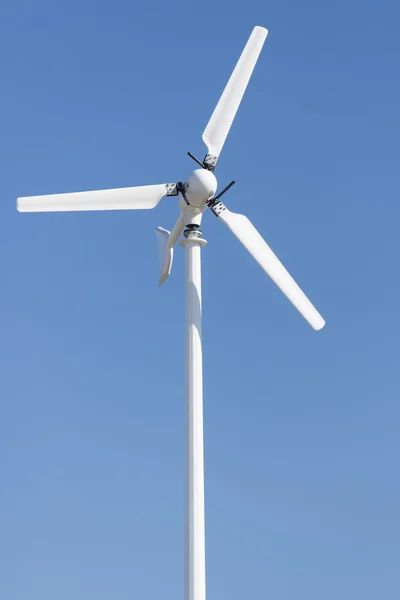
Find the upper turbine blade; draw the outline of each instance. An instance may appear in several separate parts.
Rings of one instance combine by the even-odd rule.
[[[215,214],[223,221],[276,284],[302,315],[315,330],[319,330],[325,325],[325,321],[303,292],[249,220],[248,218],[243,215],[232,212],[225,207],[222,202],[218,202],[212,209]]]
[[[169,195],[177,195],[177,187],[175,183],[164,184],[123,188],[81,192],[34,196],[28,197],[21,197],[17,199],[17,209],[21,212],[84,211],[107,210],[140,209],[150,209],[155,207],[164,196]]]
[[[208,154],[205,161],[214,167],[223,146],[251,76],[268,33],[267,29],[257,25],[253,30],[247,43],[217,105],[203,133],[202,138],[208,148]]]

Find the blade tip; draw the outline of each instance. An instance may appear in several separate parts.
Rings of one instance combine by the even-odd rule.
[[[268,29],[262,26],[255,26],[253,31],[263,33],[263,34],[266,38],[269,32]]]
[[[320,319],[315,323],[313,325],[314,330],[317,331],[321,330],[325,326],[326,322],[325,321],[321,316]]]

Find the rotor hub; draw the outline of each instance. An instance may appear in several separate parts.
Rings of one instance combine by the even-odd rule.
[[[213,172],[206,169],[196,169],[190,173],[185,182],[185,192],[189,202],[190,206],[202,209],[206,207],[208,202],[215,194],[217,187],[217,180]]]

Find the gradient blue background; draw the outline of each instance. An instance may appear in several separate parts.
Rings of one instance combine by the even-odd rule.
[[[195,2],[72,1],[65,3],[22,1],[2,5],[0,17],[1,83],[0,323],[1,397],[0,597],[4,600],[182,599],[183,549],[183,250],[177,249],[172,278],[159,290],[155,226],[171,227],[179,213],[174,199],[165,200],[155,211],[21,215],[14,210],[17,196],[183,180],[193,166],[186,151],[203,156],[202,132],[254,24],[264,25],[271,31],[220,160],[217,173],[221,187],[234,178],[238,182],[225,198],[230,209],[247,213],[325,317],[327,328],[316,334],[281,295],[226,228],[208,213],[202,227],[209,244],[203,253],[207,557],[208,599],[396,600],[400,597],[399,370],[399,70],[398,2],[347,1]]]

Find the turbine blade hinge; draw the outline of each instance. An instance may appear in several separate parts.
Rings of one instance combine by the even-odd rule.
[[[190,204],[186,194],[186,189],[185,185],[181,182],[178,182],[177,185],[177,191],[180,192],[186,204],[189,206]]]
[[[220,214],[226,210],[226,206],[220,201],[219,201],[210,207],[213,213],[218,217],[220,216]]]
[[[177,196],[178,194],[178,185],[175,183],[169,183],[167,184],[166,185],[166,196]]]
[[[235,184],[235,180],[234,180],[228,184],[221,192],[214,197],[210,199],[209,204],[209,206],[211,206],[216,203],[219,199],[220,198]]]
[[[207,154],[203,162],[204,167],[209,170],[214,171],[215,168],[219,157],[211,154]]]

